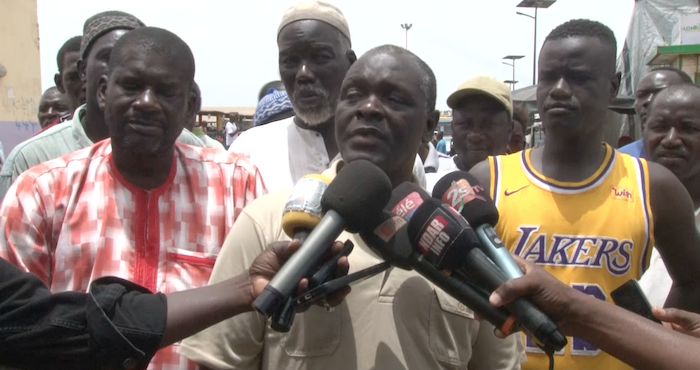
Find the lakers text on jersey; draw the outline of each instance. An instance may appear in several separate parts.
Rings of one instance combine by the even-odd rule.
[[[648,266],[653,242],[653,221],[650,208],[647,161],[620,154],[606,144],[606,155],[602,164],[593,175],[583,181],[574,183],[558,181],[547,177],[535,170],[530,161],[531,149],[512,155],[489,158],[491,173],[491,194],[501,215],[495,230],[512,252],[541,266],[561,281],[582,292],[611,303],[610,292],[632,278],[638,279]],[[567,347],[555,356],[556,369],[629,369],[631,368],[587,342],[578,338],[570,338]],[[523,370],[547,368],[548,359],[528,338],[524,338],[529,360],[523,365]]]

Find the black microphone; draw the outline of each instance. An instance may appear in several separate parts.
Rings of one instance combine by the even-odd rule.
[[[344,165],[324,193],[321,203],[325,215],[309,235],[297,252],[292,255],[253,303],[254,309],[269,317],[278,309],[283,302],[293,294],[300,280],[307,275],[345,228],[350,232],[356,232],[377,224],[383,208],[391,197],[391,182],[383,171],[368,161],[364,160],[357,160]]]
[[[481,243],[481,248],[492,261],[511,279],[522,277],[523,273],[493,228],[497,224],[499,217],[498,210],[487,192],[472,175],[464,171],[457,171],[446,175],[438,181],[433,190],[433,197],[441,200],[459,212],[474,229]]]
[[[452,208],[438,200],[430,198],[424,201],[422,205],[415,211],[407,227],[410,242],[424,257],[428,261],[435,265],[438,269],[464,273],[491,292],[508,280],[504,273],[479,249],[480,243],[476,234],[463,217]],[[566,337],[559,331],[555,323],[530,301],[520,298],[505,306],[516,315],[517,320],[524,329],[530,333],[540,347],[547,353],[551,353],[561,350],[567,343]]]
[[[493,307],[488,300],[488,296],[468,282],[447,275],[430,263],[420,254],[414,251],[408,238],[407,227],[407,221],[401,217],[385,211],[382,216],[383,220],[373,229],[362,231],[360,235],[367,245],[385,260],[394,266],[406,270],[414,270],[451,296],[468,307],[507,335],[519,330],[515,316],[511,315],[506,309]]]

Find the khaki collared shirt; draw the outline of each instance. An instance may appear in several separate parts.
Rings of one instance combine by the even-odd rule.
[[[256,370],[261,369],[349,370],[364,369],[390,370],[397,369],[490,369],[518,369],[523,354],[518,335],[514,335],[502,341],[493,336],[493,326],[478,323],[471,311],[413,271],[391,268],[385,272],[352,285],[352,291],[341,305],[330,311],[315,306],[302,314],[297,314],[289,334],[273,331],[264,316],[251,312],[226,320],[183,341],[178,352],[202,365],[214,369]],[[211,276],[210,285],[237,275],[246,270],[255,258],[272,242],[291,239],[282,231],[281,220],[289,190],[272,193],[257,199],[243,210],[224,243]],[[356,245],[349,257],[351,273],[382,262],[381,258],[371,251],[358,235],[343,232],[337,240],[350,240]],[[323,174],[331,178],[335,177],[338,160]]]

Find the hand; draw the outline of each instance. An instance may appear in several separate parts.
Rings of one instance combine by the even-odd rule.
[[[674,308],[662,308],[654,307],[652,310],[653,315],[664,323],[665,326],[669,327],[678,332],[683,333],[700,339],[700,315],[690,312]]]
[[[274,242],[254,260],[249,270],[251,286],[251,297],[253,301],[259,296],[270,281],[293,253],[297,251],[301,244],[300,240],[294,240],[290,242]],[[332,306],[338,306],[350,292],[350,287],[346,287],[327,296],[327,302]],[[349,269],[349,265],[347,257],[341,257],[338,261],[335,277],[347,275]],[[326,258],[338,253],[343,249],[343,243],[339,242],[335,242],[332,247]],[[308,279],[304,278],[299,282],[298,289],[298,294],[301,294],[308,289]]]
[[[509,280],[495,290],[489,298],[491,304],[496,307],[505,305],[520,297],[528,297],[546,314],[555,321],[562,331],[566,332],[567,321],[570,317],[571,309],[575,303],[572,302],[579,293],[561,282],[540,267],[513,254],[513,257],[525,274],[523,277]],[[501,338],[503,334],[496,334]]]

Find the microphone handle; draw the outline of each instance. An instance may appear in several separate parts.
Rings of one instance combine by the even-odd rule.
[[[503,245],[502,241],[496,233],[492,226],[488,224],[479,225],[475,230],[477,235],[481,243],[480,247],[487,256],[504,272],[506,277],[510,279],[514,279],[523,276],[523,273],[519,266],[512,257],[508,249]]]
[[[327,250],[331,248],[332,244],[344,229],[345,223],[340,214],[333,210],[329,210],[310,234],[297,252],[292,255],[253,303],[253,308],[268,317],[272,315],[294,292],[300,279],[307,275]]]
[[[283,306],[275,311],[271,319],[271,323],[270,324],[272,329],[279,332],[289,332],[293,323],[295,315],[295,308],[293,296],[291,296],[286,299]],[[298,239],[303,245],[311,230],[303,228],[293,230],[295,231],[293,239]]]
[[[438,269],[421,255],[417,253],[413,253],[411,257],[411,267],[417,272],[432,282],[438,287],[457,300],[471,309],[493,325],[507,335],[519,330],[514,316],[507,309],[494,307],[488,302],[488,297],[483,294],[471,284],[447,275]]]
[[[515,300],[506,306],[510,311],[516,315],[518,321],[523,328],[531,334],[537,343],[544,351],[553,353],[562,349],[567,343],[566,337],[559,331],[555,323],[546,315],[532,302],[524,298],[520,298]],[[473,248],[467,253],[466,260],[467,274],[475,278],[478,283],[483,285],[491,292],[508,280],[503,272],[478,248]]]

